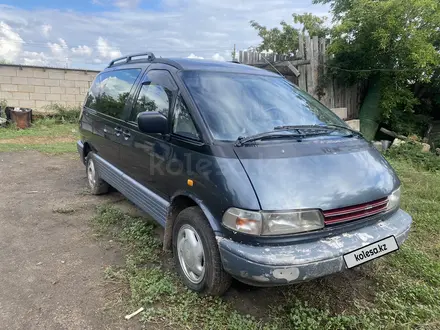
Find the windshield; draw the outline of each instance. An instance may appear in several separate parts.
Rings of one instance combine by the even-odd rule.
[[[296,125],[346,125],[343,121],[327,108],[307,94],[295,87],[282,77],[278,77],[248,74],[199,71],[184,71],[183,79],[215,139],[220,140],[234,141],[241,136],[247,136],[270,131],[279,126]]]

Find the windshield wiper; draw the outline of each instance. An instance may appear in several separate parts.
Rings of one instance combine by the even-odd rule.
[[[338,130],[345,130],[350,132],[351,134],[345,136],[352,136],[356,135],[361,136],[363,135],[361,133],[348,127],[337,125],[330,124],[328,125],[294,125],[278,126],[274,128],[274,131],[265,132],[253,135],[246,137],[238,137],[235,143],[235,146],[239,147],[247,143],[259,140],[271,139],[292,138],[297,138],[299,142],[303,138],[329,134],[329,130],[331,132]],[[286,131],[291,134],[279,134],[280,131]],[[296,134],[292,132],[290,131],[296,131]]]
[[[279,134],[279,132],[275,130],[275,131],[264,132],[246,137],[238,137],[235,143],[235,146],[239,147],[247,143],[259,140],[269,139],[294,138],[300,138],[304,137],[303,134],[296,134],[292,133],[288,134]]]
[[[327,124],[329,125],[321,126],[319,127],[330,128],[337,129],[342,130],[340,129],[346,130],[352,133],[351,135],[363,136],[362,133],[347,126],[340,125],[334,124]]]
[[[349,135],[356,135],[361,136],[363,135],[359,132],[348,127],[341,125],[333,124],[329,124],[327,125],[294,125],[278,126],[273,129],[278,130],[295,130],[305,136],[311,135],[315,135],[317,134],[312,132],[315,131],[320,130],[321,132],[330,130],[333,131],[338,130],[342,130],[342,129],[353,133]],[[309,132],[305,132],[305,131],[309,130]]]

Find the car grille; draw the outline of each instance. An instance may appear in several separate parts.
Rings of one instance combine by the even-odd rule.
[[[387,207],[388,199],[387,197],[381,199],[370,202],[352,206],[345,207],[326,211],[323,212],[324,216],[324,223],[327,225],[331,225],[337,223],[351,221],[360,219],[378,214],[385,211]]]

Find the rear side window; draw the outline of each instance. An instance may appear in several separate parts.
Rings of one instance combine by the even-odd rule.
[[[127,69],[125,70],[121,70],[102,73],[96,77],[95,81],[91,87],[87,97],[85,106],[107,115],[117,118],[122,118],[126,101],[135,82],[141,71],[141,69]]]

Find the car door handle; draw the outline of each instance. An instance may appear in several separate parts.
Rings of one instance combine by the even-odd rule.
[[[122,132],[122,129],[120,127],[116,127],[114,128],[115,134],[116,136],[120,136]]]
[[[122,134],[123,134],[125,140],[128,140],[131,136],[130,132],[128,130],[124,130]]]

